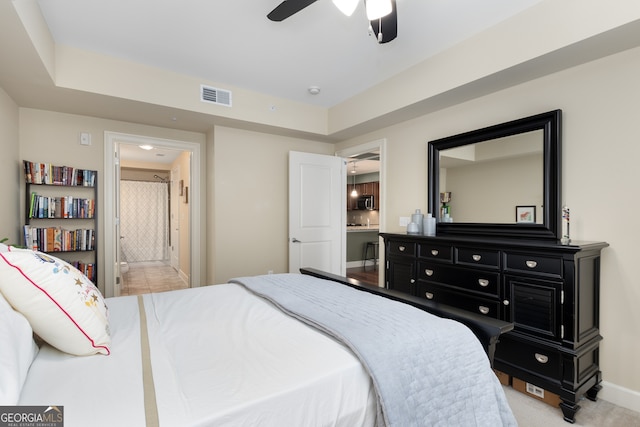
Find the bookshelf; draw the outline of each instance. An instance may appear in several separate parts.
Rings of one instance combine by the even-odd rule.
[[[28,248],[46,253],[50,253],[74,266],[88,277],[93,283],[97,285],[97,258],[96,254],[97,236],[97,171],[64,166],[56,166],[46,163],[37,163],[24,160],[25,184],[25,223],[23,231],[24,245]]]

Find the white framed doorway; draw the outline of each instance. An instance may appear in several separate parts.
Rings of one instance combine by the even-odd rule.
[[[371,152],[378,151],[380,160],[379,175],[380,196],[379,205],[379,232],[385,232],[385,221],[384,216],[386,209],[386,146],[387,142],[386,138],[376,140],[372,141],[347,148],[338,151],[334,154],[348,161],[348,159],[362,154]],[[378,285],[384,288],[384,267],[385,263],[384,254],[384,250],[379,250],[380,274],[378,274]],[[379,248],[383,248],[383,244],[381,241]],[[346,240],[346,228],[345,226],[344,233]],[[346,180],[346,171],[345,178]]]
[[[201,185],[200,179],[201,149],[200,144],[191,142],[164,139],[105,131],[104,144],[105,149],[104,206],[104,230],[102,234],[104,243],[104,263],[105,297],[119,296],[121,279],[120,275],[119,244],[120,237],[119,226],[119,173],[120,163],[118,147],[120,143],[141,145],[150,144],[160,147],[190,152],[191,157],[190,178],[190,191],[189,228],[188,232],[190,244],[190,287],[201,286],[201,257],[196,255],[201,253],[201,201],[199,197]]]

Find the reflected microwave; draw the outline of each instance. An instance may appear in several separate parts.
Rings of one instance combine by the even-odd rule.
[[[373,210],[374,208],[374,196],[372,195],[361,195],[357,198],[357,202],[356,209],[361,210]]]

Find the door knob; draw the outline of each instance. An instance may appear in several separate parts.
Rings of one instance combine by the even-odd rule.
[[[301,243],[301,241],[300,241],[296,238],[292,238],[292,242],[295,243]]]

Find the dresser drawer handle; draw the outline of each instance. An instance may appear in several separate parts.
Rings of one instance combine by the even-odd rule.
[[[487,287],[489,284],[489,280],[485,279],[478,279],[478,281],[479,285],[483,287]]]
[[[473,256],[472,254],[472,259],[477,262],[478,261],[480,261],[482,257],[481,255],[474,254]]]
[[[439,251],[435,249],[433,249],[432,248],[431,253],[433,256],[437,256],[439,253]]]
[[[539,353],[535,353],[535,357],[538,362],[544,364],[546,364],[547,363],[549,359],[548,356]]]
[[[429,292],[425,292],[425,296],[427,299],[432,300],[434,298],[434,294]]]
[[[425,274],[428,276],[432,276],[434,272],[433,270],[429,269],[425,269]]]
[[[400,246],[398,247],[399,251],[404,252],[406,248],[405,246]]]
[[[535,268],[537,266],[537,262],[532,260],[529,260],[525,262],[526,266],[530,268]]]
[[[485,314],[485,315],[489,313],[490,310],[489,307],[483,306],[479,306],[478,308],[480,313]]]

